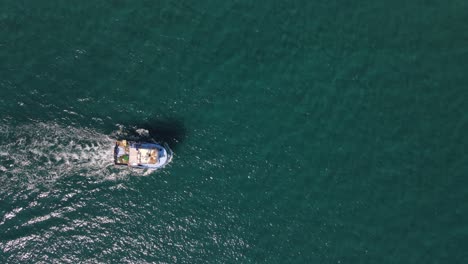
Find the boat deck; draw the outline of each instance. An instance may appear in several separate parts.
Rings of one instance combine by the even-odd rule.
[[[172,152],[168,152],[169,149],[167,145],[163,147],[163,146],[156,143],[146,143],[128,142],[125,140],[117,141],[114,150],[114,157],[116,165],[126,165],[130,167],[140,168],[157,169],[162,167],[168,163],[172,160]]]
[[[135,148],[130,148],[129,151],[129,164],[133,166],[135,166],[139,164],[140,162],[138,156],[139,158],[139,154],[137,149]]]

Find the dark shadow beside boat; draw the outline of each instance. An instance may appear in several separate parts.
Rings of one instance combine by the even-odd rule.
[[[171,149],[176,150],[180,144],[182,144],[186,137],[187,136],[186,129],[182,121],[174,119],[153,119],[155,120],[142,121],[144,122],[126,123],[120,124],[120,129],[117,136],[117,139],[125,139],[140,142],[150,142],[167,143]]]

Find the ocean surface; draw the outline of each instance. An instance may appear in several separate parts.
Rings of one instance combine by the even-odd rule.
[[[0,2],[0,263],[468,263],[468,1],[387,1],[248,1],[158,1],[28,1],[6,0]],[[115,138],[151,139],[168,143],[175,154],[172,163],[162,170],[152,172],[113,166],[112,150]]]

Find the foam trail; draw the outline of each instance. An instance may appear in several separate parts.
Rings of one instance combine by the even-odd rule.
[[[16,127],[6,125],[0,126],[0,182],[4,181],[30,184],[52,182],[67,175],[77,175],[101,177],[105,179],[112,179],[125,175],[125,171],[114,168],[113,163],[113,139],[108,136],[87,128],[78,128],[70,126],[63,126],[53,123],[35,123]]]

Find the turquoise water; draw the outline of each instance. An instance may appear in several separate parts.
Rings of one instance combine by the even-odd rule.
[[[4,1],[0,2],[0,244],[0,262],[117,263],[464,263],[468,262],[467,154],[468,106],[468,1],[359,1],[355,3],[339,1],[227,1],[90,1],[71,3],[52,1]],[[146,138],[145,134],[169,144],[176,154],[172,163],[162,171],[147,172],[112,166],[112,142],[119,137]]]

